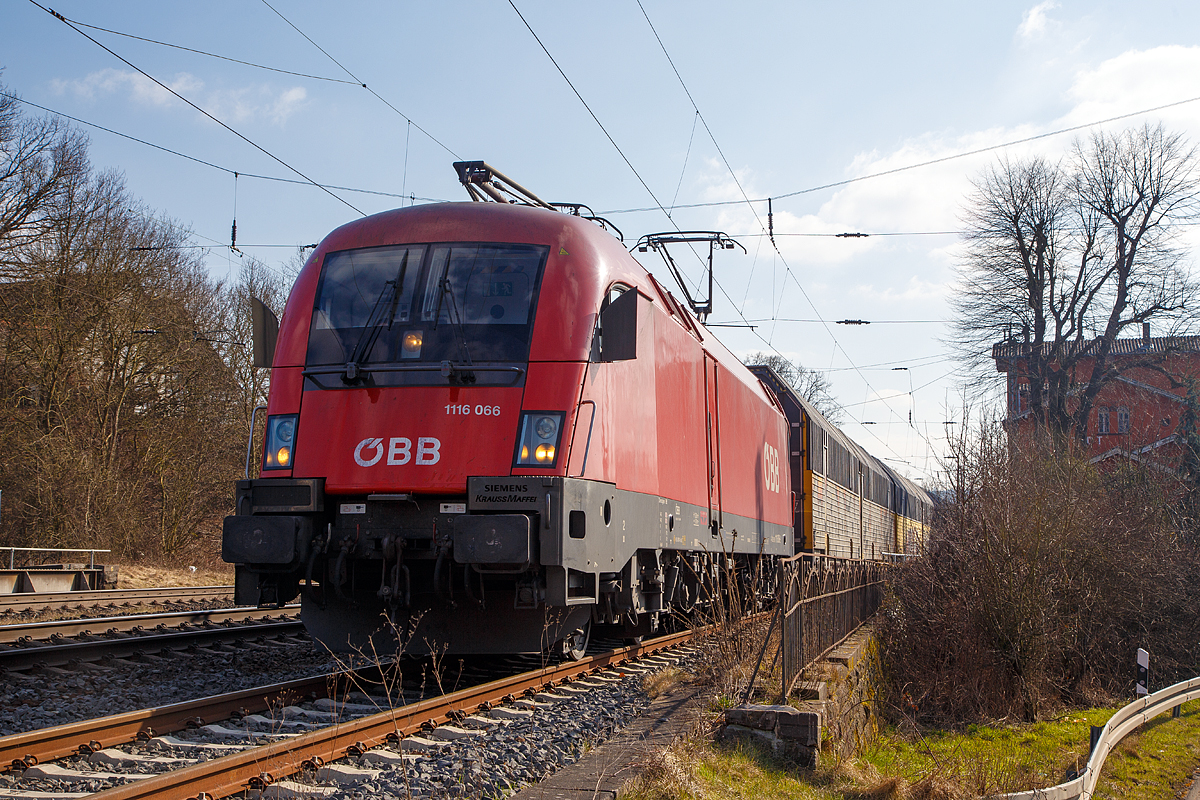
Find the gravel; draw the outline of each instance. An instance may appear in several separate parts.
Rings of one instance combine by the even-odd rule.
[[[490,732],[478,738],[454,740],[428,756],[381,771],[376,779],[351,787],[346,787],[330,797],[339,800],[378,798],[503,797],[574,762],[595,745],[610,738],[646,710],[650,702],[642,687],[642,675],[631,673],[609,686],[549,704],[527,719],[490,727]]]
[[[335,669],[334,661],[329,655],[315,652],[310,644],[297,644],[250,650],[237,653],[202,652],[144,664],[131,662],[119,666],[78,670],[55,670],[47,675],[11,673],[0,676],[0,737],[77,721],[180,702],[324,673]]]
[[[619,668],[603,674],[618,679],[599,688],[540,706],[531,717],[488,725],[483,736],[455,740],[405,763],[387,767],[362,763],[357,765],[380,770],[376,776],[354,786],[343,786],[333,797],[339,800],[378,798],[503,797],[577,760],[592,747],[612,737],[648,708],[650,701],[643,688],[642,672],[620,673]],[[261,650],[181,656],[167,663],[141,664],[109,670],[37,676],[8,675],[0,683],[0,736],[159,705],[324,673],[336,667],[330,656],[317,654],[307,644]],[[81,791],[80,785],[46,780],[22,783],[22,788]],[[137,747],[136,751],[157,755],[197,755],[194,751],[174,753]],[[685,670],[705,657],[699,651],[678,666]],[[16,778],[0,775],[0,790],[13,784]],[[199,731],[178,734],[187,738],[209,739]],[[468,718],[463,727],[478,725]]]

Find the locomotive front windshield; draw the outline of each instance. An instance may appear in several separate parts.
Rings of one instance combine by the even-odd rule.
[[[376,247],[330,253],[325,257],[311,324],[306,366],[355,364],[373,375],[372,383],[413,383],[421,370],[372,371],[372,366],[451,362],[457,366],[527,361],[536,292],[549,247],[498,243],[466,243]],[[320,384],[336,385],[341,383],[318,380]]]

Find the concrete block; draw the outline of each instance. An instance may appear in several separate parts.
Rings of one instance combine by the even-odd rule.
[[[386,749],[376,749],[369,751],[362,756],[362,762],[378,766],[395,767],[418,760],[421,757],[412,753],[398,753],[392,750]]]
[[[402,752],[426,753],[434,751],[442,747],[446,746],[449,742],[445,740],[441,741],[431,739],[419,736],[407,736],[401,740],[400,745]]]
[[[777,718],[780,711],[788,711],[789,706],[748,704],[725,710],[725,725],[734,725],[761,730],[774,731],[777,723]]]
[[[311,800],[315,798],[325,798],[342,790],[338,787],[315,786],[292,781],[284,780],[269,785],[262,793],[262,797],[272,800]]]
[[[223,752],[240,751],[246,748],[238,745],[191,741],[168,735],[164,735],[152,738],[147,745],[159,748],[183,748],[203,750],[213,752]]]
[[[341,764],[334,763],[322,767],[317,771],[316,776],[319,781],[335,783],[341,786],[355,785],[376,779],[380,774],[380,770],[357,768]]]
[[[820,747],[821,715],[815,712],[808,712],[797,709],[789,709],[786,713],[780,711],[777,721],[776,734],[782,740],[790,741],[808,747]]]
[[[497,719],[508,720],[523,720],[533,716],[534,712],[533,708],[520,708],[499,707],[489,710],[491,716]]]
[[[129,753],[115,749],[105,749],[90,754],[88,761],[94,764],[103,764],[112,766],[123,765],[146,765],[152,768],[167,766],[178,768],[186,764],[197,763],[195,759],[165,757],[161,756],[150,756],[134,753]]]
[[[483,735],[484,731],[476,729],[467,729],[451,725],[444,725],[434,728],[430,734],[433,738],[448,741],[477,737]]]

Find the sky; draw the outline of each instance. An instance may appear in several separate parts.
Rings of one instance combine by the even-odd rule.
[[[1173,2],[812,3],[627,0],[587,4],[518,0],[375,3],[241,0],[198,3],[55,1],[52,9],[78,25],[78,31],[28,0],[0,0],[0,84],[23,100],[113,131],[85,126],[94,167],[121,171],[133,196],[190,231],[215,278],[235,275],[243,258],[227,247],[236,213],[239,249],[277,268],[342,223],[400,205],[467,198],[450,164],[482,159],[547,200],[584,203],[619,227],[630,247],[644,234],[680,229],[725,231],[747,248],[716,254],[713,324],[713,332],[735,353],[775,352],[827,374],[850,436],[902,473],[933,486],[944,475],[945,437],[981,408],[965,409],[958,365],[945,342],[971,180],[1001,157],[1065,159],[1078,138],[1157,122],[1200,143],[1200,4]],[[686,251],[674,252],[687,281],[701,280],[702,261]],[[675,283],[656,254],[634,254],[670,289]],[[765,235],[769,197],[777,249]],[[1188,232],[1183,243],[1191,261],[1200,237]]]

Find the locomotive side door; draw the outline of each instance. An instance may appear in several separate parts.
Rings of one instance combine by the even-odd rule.
[[[709,508],[708,523],[712,538],[717,538],[721,525],[721,486],[720,463],[719,410],[717,375],[718,364],[715,359],[705,352],[704,356],[708,470],[708,504]]]

